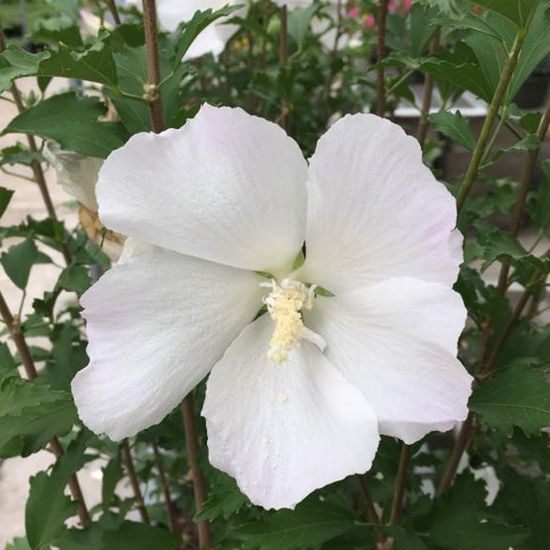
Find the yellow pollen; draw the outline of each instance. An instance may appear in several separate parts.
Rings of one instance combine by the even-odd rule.
[[[272,291],[264,298],[269,314],[275,323],[275,327],[268,350],[268,358],[275,363],[284,362],[287,358],[289,350],[295,347],[303,336],[305,329],[300,311],[312,309],[312,299],[314,287],[309,288],[299,281],[287,277],[279,284],[272,279],[271,285]]]

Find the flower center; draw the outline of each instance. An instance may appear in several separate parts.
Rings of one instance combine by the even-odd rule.
[[[326,344],[322,338],[305,327],[302,318],[302,310],[312,310],[315,285],[308,287],[303,283],[291,278],[285,278],[279,283],[273,279],[270,283],[262,283],[262,286],[271,288],[271,292],[263,298],[271,317],[275,323],[275,328],[271,338],[267,354],[269,359],[274,363],[284,362],[287,358],[288,352],[298,344],[302,338],[308,339],[323,349]]]

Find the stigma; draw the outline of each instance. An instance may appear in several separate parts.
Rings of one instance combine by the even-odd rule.
[[[289,351],[298,345],[302,338],[313,341],[322,351],[326,345],[323,339],[318,335],[306,328],[303,323],[302,312],[311,310],[313,306],[315,286],[308,286],[297,280],[290,278],[285,278],[279,283],[273,279],[270,283],[262,283],[262,286],[271,288],[271,292],[263,298],[269,314],[275,323],[275,327],[269,345],[267,355],[272,363],[282,363],[287,359]]]

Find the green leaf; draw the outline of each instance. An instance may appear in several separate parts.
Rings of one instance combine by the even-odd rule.
[[[306,7],[297,7],[291,10],[288,15],[287,32],[294,39],[300,50],[303,46],[304,42],[308,32],[311,19],[318,7],[315,3],[314,3]]]
[[[435,502],[429,530],[431,540],[440,547],[452,550],[507,550],[511,547],[522,542],[529,534],[527,530],[522,527],[514,526],[495,520],[494,514],[487,510],[484,502],[485,494],[484,482],[480,480],[476,481],[471,473],[467,471],[457,478],[448,494]]]
[[[509,468],[498,473],[502,483],[494,506],[505,511],[507,516],[524,525],[530,529],[530,535],[521,547],[525,550],[548,550],[548,542],[550,538],[550,523],[548,519],[550,515],[550,482],[546,479],[540,477],[533,479],[527,476],[522,476]]]
[[[26,538],[17,537],[7,544],[4,550],[31,550]]]
[[[46,139],[53,139],[59,142],[62,149],[79,152],[85,155],[101,158],[106,158],[111,151],[122,146],[126,140],[128,136],[120,122],[105,122],[98,119],[106,114],[106,107],[98,98],[94,97],[79,98],[72,92],[56,95],[41,102],[14,118],[3,132],[18,132],[35,134]]]
[[[430,121],[436,129],[454,141],[471,151],[475,148],[476,141],[475,137],[470,127],[468,120],[462,117],[460,111],[453,113],[449,111],[441,111],[429,116]]]
[[[15,361],[7,344],[5,343],[0,343],[0,379],[2,379],[7,373],[8,375],[10,370],[13,373],[17,366]]]
[[[80,295],[90,287],[91,283],[91,279],[88,270],[85,266],[73,264],[64,269],[61,274],[58,283],[61,288],[68,291],[73,291]]]
[[[62,43],[68,46],[77,48],[82,46],[83,44],[79,28],[71,18],[65,15],[61,15],[57,17],[51,17],[40,20],[30,38],[35,43],[40,43],[49,42],[56,45]]]
[[[263,550],[297,550],[313,548],[341,535],[352,529],[356,524],[354,518],[347,511],[333,505],[311,500],[299,504],[294,511],[288,510],[281,510],[268,515],[256,522],[243,525],[234,534],[242,543],[242,550],[258,549]]]
[[[115,64],[111,50],[106,40],[99,40],[89,48],[82,52],[74,51],[62,43],[59,44],[59,48],[57,52],[52,52],[50,57],[45,59],[40,63],[39,68],[38,75],[52,77],[57,76],[101,83],[113,86],[117,85],[117,76]]]
[[[41,161],[44,159],[39,151],[31,151],[19,142],[13,145],[0,150],[0,165],[9,164],[22,164],[27,166],[31,165],[33,161]]]
[[[14,193],[14,191],[0,186],[0,217],[4,214]]]
[[[30,479],[30,491],[25,510],[25,524],[27,537],[30,547],[34,550],[38,550],[51,545],[55,543],[65,535],[64,521],[76,512],[77,504],[63,493],[71,475],[80,469],[85,463],[94,458],[85,454],[89,433],[81,432],[76,440],[71,443],[64,454],[59,458],[54,466],[50,475],[42,471]]]
[[[103,474],[102,483],[102,500],[101,504],[104,510],[107,510],[110,506],[114,496],[117,483],[121,480],[124,474],[121,463],[121,454],[119,451],[108,463],[102,470]]]
[[[207,27],[212,23],[220,18],[227,16],[234,12],[240,6],[226,6],[214,11],[211,8],[203,11],[196,11],[191,20],[186,23],[180,25],[177,30],[173,33],[172,37],[176,45],[175,50],[175,60],[178,65],[181,60],[197,36]]]
[[[2,253],[0,261],[6,273],[13,283],[21,289],[25,289],[28,282],[31,269],[38,257],[38,250],[31,236],[28,236],[23,242],[11,246],[7,251]]]
[[[41,61],[49,57],[50,53],[45,51],[36,54],[32,54],[10,43],[0,55],[0,93],[6,91],[10,86],[13,79],[24,76],[36,74]]]
[[[214,520],[222,516],[227,519],[233,514],[239,511],[248,501],[247,497],[240,492],[234,479],[222,472],[216,471],[213,474],[208,497],[201,510],[195,517],[195,521]]]
[[[533,219],[539,227],[544,228],[550,223],[550,160],[545,160],[541,166],[541,177],[540,186],[537,192],[537,198],[535,210],[533,214]]]
[[[479,414],[482,419],[493,428],[500,429],[510,433],[514,427],[520,427],[526,434],[534,433],[550,425],[550,385],[545,379],[545,370],[523,366],[516,366],[502,370],[492,379],[487,382],[476,387],[469,403],[470,409]]]
[[[103,534],[100,550],[150,550],[156,548],[164,550],[177,550],[180,546],[181,541],[178,535],[167,530],[154,527],[141,523],[124,521],[120,527],[114,530],[108,530]]]
[[[531,14],[539,4],[540,0],[475,0],[476,3],[494,11],[506,17],[520,28],[524,26],[528,20]]]
[[[76,420],[76,411],[70,394],[63,391],[52,391],[48,386],[35,381],[20,379],[15,370],[15,374],[6,373],[0,381],[0,457],[6,458],[19,455],[26,456],[43,448],[54,435],[63,435],[69,431]]]

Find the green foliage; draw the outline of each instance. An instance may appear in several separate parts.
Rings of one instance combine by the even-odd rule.
[[[25,520],[27,539],[32,550],[37,550],[57,543],[64,537],[66,529],[64,523],[66,519],[74,514],[77,504],[64,494],[64,489],[72,475],[93,457],[85,454],[88,435],[82,431],[77,438],[69,446],[65,454],[58,459],[49,475],[45,472],[40,472],[30,480],[30,492],[25,511]]]
[[[23,290],[27,285],[31,269],[38,257],[38,250],[31,235],[29,235],[23,242],[11,246],[7,252],[3,252],[0,258],[0,262],[3,267],[5,272],[14,284]]]
[[[9,123],[4,132],[15,132],[32,133],[44,138],[57,140],[63,149],[74,151],[94,157],[104,158],[113,150],[121,146],[127,140],[127,135],[122,125],[118,122],[110,122],[98,120],[106,114],[106,106],[97,98],[93,97],[79,98],[72,92],[56,95],[37,104],[16,117]]]
[[[39,450],[55,435],[63,435],[70,430],[76,419],[76,412],[70,394],[63,391],[53,391],[47,386],[37,381],[21,380],[16,371],[0,372],[0,457],[4,458],[21,455],[26,456]]]
[[[523,364],[503,370],[497,377],[477,387],[470,401],[470,408],[480,414],[484,421],[491,427],[505,430],[510,433],[514,427],[519,427],[527,433],[533,434],[550,424],[550,385],[545,379],[545,370],[527,367]]]
[[[470,151],[475,148],[476,140],[474,135],[467,120],[461,115],[460,111],[453,113],[446,111],[442,111],[438,113],[430,115],[430,121],[436,129],[451,139]]]
[[[235,533],[236,538],[241,541],[243,550],[278,550],[282,548],[289,550],[297,550],[315,547],[339,536],[352,529],[356,525],[353,517],[345,510],[329,504],[311,500],[298,505],[294,511],[282,510],[271,514],[261,521],[243,525]]]

